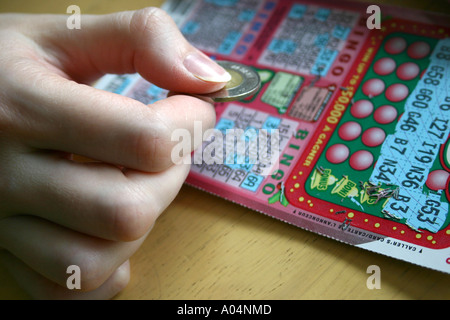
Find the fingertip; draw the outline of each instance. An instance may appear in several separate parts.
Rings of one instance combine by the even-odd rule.
[[[199,51],[195,51],[188,54],[184,59],[183,64],[186,69],[195,77],[203,81],[210,82],[217,84],[221,86],[219,89],[226,85],[231,79],[231,75],[223,68],[203,53]]]

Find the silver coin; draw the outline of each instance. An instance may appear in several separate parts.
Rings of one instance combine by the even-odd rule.
[[[216,102],[221,102],[241,100],[253,95],[260,89],[261,83],[259,75],[253,68],[239,63],[228,61],[219,61],[217,63],[221,66],[231,75],[231,79],[223,89],[212,93],[201,95],[211,98]]]

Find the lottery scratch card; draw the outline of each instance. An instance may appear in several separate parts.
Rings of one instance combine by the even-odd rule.
[[[164,8],[172,15],[187,39],[214,59],[234,61],[250,66],[258,72],[261,80],[261,90],[246,100],[216,103],[217,119],[216,130],[222,137],[205,138],[202,146],[193,155],[189,184],[299,227],[363,248],[434,269],[450,273],[450,225],[449,205],[450,193],[450,45],[448,17],[380,6],[380,15],[369,18],[367,4],[315,1],[204,0],[200,1],[167,1]],[[107,75],[99,82],[97,87],[132,97],[148,104],[165,97],[166,92],[135,75]],[[260,152],[263,143],[276,157],[263,157]],[[244,146],[239,154],[229,152],[238,142]],[[235,133],[233,139],[226,139],[231,132]]]

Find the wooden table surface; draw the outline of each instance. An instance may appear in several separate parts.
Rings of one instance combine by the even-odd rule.
[[[176,199],[158,220],[153,230],[137,253],[131,259],[132,278],[128,286],[116,299],[450,299],[450,275],[434,271],[347,245],[273,219],[188,186],[184,186]],[[69,4],[77,4],[83,13],[102,13],[136,9],[151,5],[159,6],[163,1],[133,0],[100,0],[96,1],[50,0],[31,1],[27,0],[1,0],[0,12],[65,13]],[[0,269],[0,299],[28,299],[27,295],[22,291],[4,269]],[[381,288],[369,290],[366,284],[368,277],[367,268],[371,265],[379,265],[381,273]],[[421,9],[433,10],[437,3],[430,4],[425,1],[410,1],[407,5]],[[406,1],[388,1],[400,5]]]

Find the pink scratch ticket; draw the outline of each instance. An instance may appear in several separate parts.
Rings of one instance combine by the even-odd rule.
[[[225,135],[230,130],[241,130],[249,147],[240,155],[227,154],[221,161],[215,161],[207,151],[211,141],[207,141],[194,153],[192,167],[187,183],[260,212],[305,229],[366,249],[450,274],[450,217],[449,213],[450,155],[450,45],[448,17],[431,16],[419,12],[381,7],[381,28],[368,28],[366,5],[347,2],[316,1],[200,0],[196,1],[167,1],[163,7],[172,15],[187,39],[194,45],[215,59],[235,61],[253,67],[259,74],[262,85],[258,93],[246,100],[216,103],[217,120],[216,129]],[[166,91],[147,82],[137,75],[107,75],[98,82],[97,87],[150,103],[165,97]],[[276,144],[270,144],[277,152],[276,165],[257,156],[249,162],[249,155],[256,152],[251,146],[255,136],[249,132],[276,132]]]

